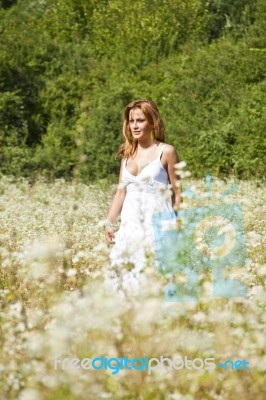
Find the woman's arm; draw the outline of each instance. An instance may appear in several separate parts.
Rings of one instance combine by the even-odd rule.
[[[108,212],[107,219],[111,224],[115,222],[116,219],[120,213],[121,212],[124,201],[126,195],[126,191],[125,187],[121,188],[118,188],[114,196],[110,207]],[[105,228],[105,237],[108,243],[113,244],[115,239],[113,227],[107,225]],[[123,158],[121,161],[119,177],[119,184],[123,183],[122,182]]]
[[[108,213],[107,220],[111,222],[112,223],[114,223],[116,219],[119,215],[122,209],[123,203],[126,195],[126,191],[125,187],[121,188],[118,188],[114,196],[110,207]],[[121,160],[121,163],[119,177],[119,184],[122,184],[122,174],[123,164],[123,160]]]
[[[167,164],[167,170],[170,184],[172,185],[173,194],[172,195],[172,205],[174,209],[174,210],[178,210],[180,205],[181,199],[180,185],[179,187],[178,183],[180,183],[180,178],[176,173],[176,171],[174,165],[180,161],[177,153],[175,147],[171,145],[167,145],[165,150],[164,152]]]

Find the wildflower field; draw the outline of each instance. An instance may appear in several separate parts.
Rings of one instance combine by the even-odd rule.
[[[108,254],[111,248],[106,245],[100,221],[105,218],[116,186],[86,185],[61,179],[50,183],[40,180],[33,184],[25,179],[14,180],[3,176],[0,182],[0,369],[0,400],[41,400],[133,399],[146,400],[229,400],[237,398],[244,400],[262,400],[266,398],[266,302],[265,281],[266,275],[265,252],[265,191],[262,184],[248,181],[238,182],[238,190],[225,198],[225,203],[236,202],[242,207],[244,221],[247,258],[245,268],[230,267],[226,274],[242,281],[247,287],[247,297],[214,297],[212,291],[212,276],[211,269],[199,272],[199,290],[197,302],[171,302],[164,299],[164,290],[169,278],[161,274],[149,265],[144,272],[147,278],[140,295],[120,297],[107,291],[104,284],[104,277],[108,268]],[[222,362],[228,359],[249,361],[249,369],[216,368],[212,370],[200,369],[155,369],[151,371],[122,369],[115,375],[111,369],[99,370],[55,367],[54,358],[57,354],[62,359],[66,357],[89,358],[104,356],[109,357],[166,357],[173,358],[186,356],[190,359],[212,357]],[[204,179],[186,183],[197,193],[204,193],[205,187]],[[232,181],[215,181],[214,192],[224,193]],[[182,208],[191,206],[185,199]]]

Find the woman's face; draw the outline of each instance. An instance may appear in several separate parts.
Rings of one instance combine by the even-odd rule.
[[[149,135],[152,129],[152,126],[147,119],[143,113],[140,108],[135,108],[130,111],[129,118],[129,123],[130,129],[134,138],[139,140],[140,139],[146,139]]]

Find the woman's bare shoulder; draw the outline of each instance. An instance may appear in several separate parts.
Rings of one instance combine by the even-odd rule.
[[[172,144],[162,143],[163,146],[164,144],[164,152],[165,152],[169,154],[171,154],[176,153],[176,149],[175,146],[171,145]]]

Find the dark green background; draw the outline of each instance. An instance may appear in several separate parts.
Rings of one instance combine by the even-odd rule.
[[[187,162],[189,168],[195,177],[203,176],[207,171],[221,177],[232,175],[244,179],[260,179],[264,176],[266,116],[266,0],[137,0],[133,1],[105,0],[101,1],[89,0],[6,0],[0,2],[0,169],[3,174],[24,175],[34,178],[41,175],[51,179],[62,176],[66,178],[76,177],[87,183],[104,178],[115,182],[119,169],[119,159],[114,157],[122,139],[122,111],[127,103],[139,97],[151,98],[157,103],[165,122],[167,134],[166,142],[175,145],[181,158]]]

